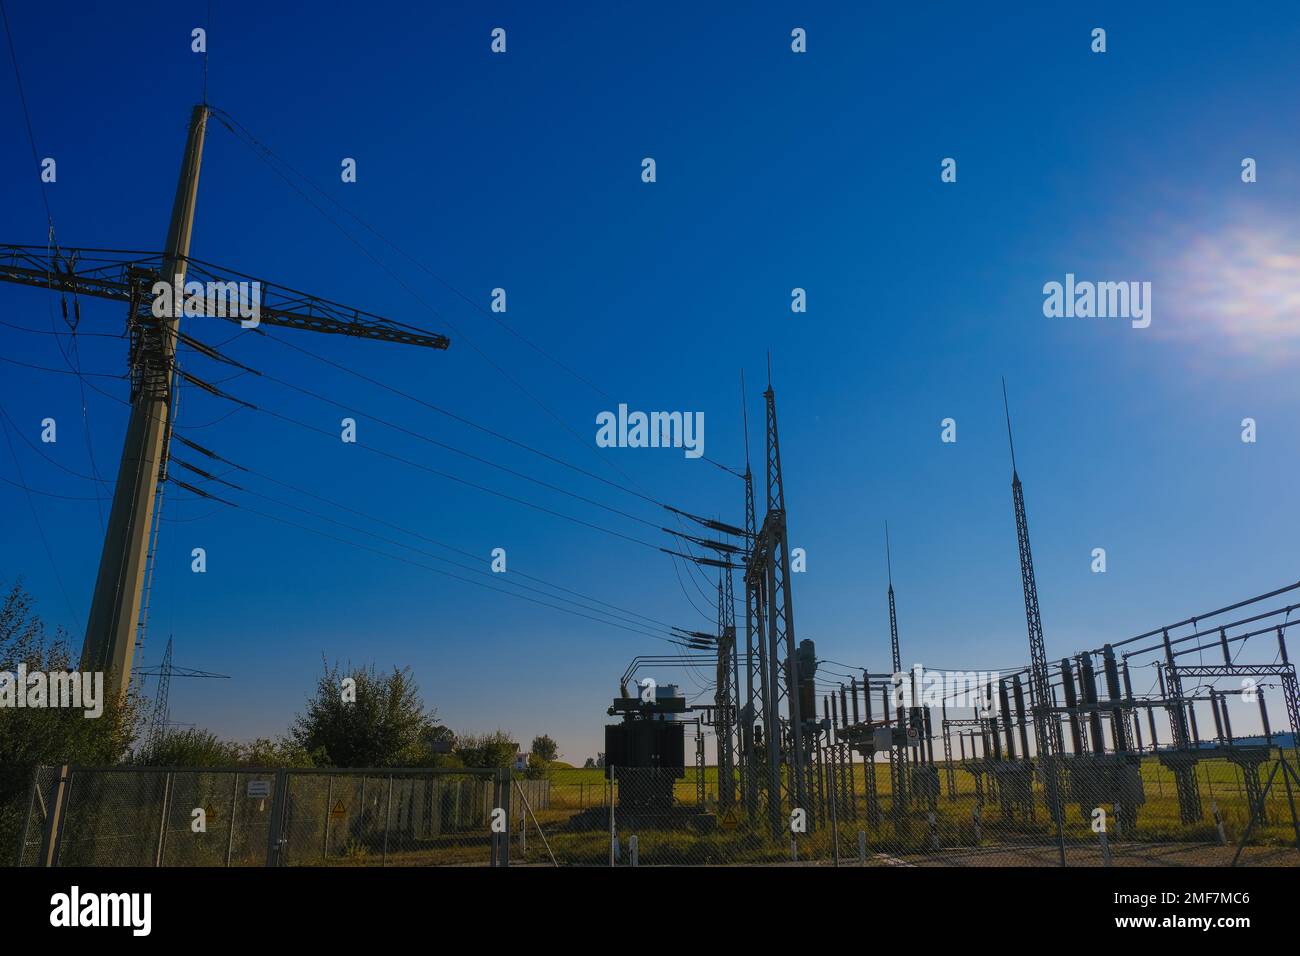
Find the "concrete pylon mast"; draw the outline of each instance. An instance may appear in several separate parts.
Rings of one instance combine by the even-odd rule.
[[[82,669],[105,672],[107,686],[121,698],[129,691],[137,628],[143,629],[141,610],[161,482],[165,480],[178,374],[222,398],[239,401],[176,367],[178,342],[216,356],[217,352],[179,330],[180,313],[215,318],[238,323],[255,315],[260,324],[445,350],[450,344],[446,336],[398,323],[375,314],[224,269],[189,256],[202,153],[209,118],[229,126],[224,113],[199,104],[192,112],[165,248],[161,253],[0,244],[0,280],[74,295],[107,299],[127,304],[130,339],[131,410],[82,651]],[[160,280],[173,289],[171,314],[155,317],[153,287]],[[181,311],[178,282],[207,288],[199,297],[186,290]],[[257,287],[259,297],[245,299],[241,288]],[[240,288],[239,302],[229,302],[229,289]]]
[[[128,690],[154,514],[154,503],[169,437],[179,314],[181,310],[173,308],[173,315],[154,320],[150,309],[140,310],[138,341],[133,334],[132,363],[133,390],[131,411],[86,631],[81,664],[84,670],[105,672],[110,688],[123,698]],[[181,289],[188,264],[203,147],[209,113],[206,104],[193,107],[159,278]]]

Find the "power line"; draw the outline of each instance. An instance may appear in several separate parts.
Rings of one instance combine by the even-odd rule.
[[[40,163],[30,112],[26,97],[10,25],[4,5],[0,2],[0,15],[3,19],[17,87],[24,118],[35,171],[37,171],[41,197],[47,218],[47,241],[57,250],[54,221],[44,177],[39,175]],[[81,402],[83,432],[92,473],[98,475],[94,454],[85,396],[85,385],[80,366],[80,358],[76,338],[76,328],[73,324],[71,347],[73,359],[69,359],[56,330],[52,307],[47,299],[52,330],[55,334],[55,340],[65,363],[78,377]],[[102,530],[104,526],[102,505],[96,488],[97,511]],[[74,292],[74,309],[79,313]],[[66,300],[64,300],[64,311],[66,320]],[[51,293],[53,284],[51,276]]]
[[[19,486],[24,490],[32,516],[52,571],[73,620],[76,620],[77,616],[56,564],[30,490],[26,484],[22,471],[21,465],[9,436],[9,428],[7,422],[2,426],[10,453],[19,477]]]
[[[671,643],[681,645],[679,641],[666,636],[601,619],[482,582],[423,564],[401,556],[388,553],[276,515],[266,513],[245,505],[240,505],[240,510],[342,543],[467,583],[557,610],[601,624]]]
[[[476,429],[501,440],[531,452],[539,456],[641,499],[672,511],[667,505],[649,495],[607,479],[579,466],[573,464],[518,440],[505,435],[495,430],[472,421],[466,418],[388,384],[376,379],[289,342],[263,331],[265,337],[328,365],[383,388],[400,396]],[[706,620],[710,619],[709,615],[702,611],[686,591],[683,583],[678,565],[678,556],[670,556],[679,588],[694,610]],[[710,600],[709,596],[705,594],[698,581],[688,573],[688,575],[707,604]],[[263,376],[292,388],[298,388],[290,383],[286,383],[272,376]],[[625,513],[594,502],[590,502],[608,510],[627,516]],[[636,520],[657,528],[654,524],[643,519],[629,516]],[[688,543],[686,549],[693,559],[695,556]],[[356,406],[336,404],[342,407],[350,409]],[[590,501],[582,496],[573,495],[585,501]],[[686,562],[689,568],[693,566],[693,562]],[[450,449],[465,454],[457,449]],[[537,479],[527,478],[532,482]],[[564,494],[571,494],[560,489]],[[681,523],[680,516],[676,520]],[[700,569],[696,568],[697,574]]]
[[[663,503],[655,498],[613,481],[526,443],[464,417],[363,373],[266,332],[263,333],[267,338],[362,380],[378,386],[399,396],[500,440],[519,447],[547,460],[653,504],[663,507]]]
[[[645,540],[547,507],[412,460],[369,444],[357,443],[362,448],[446,479],[591,529],[658,551],[658,546]],[[246,404],[242,406],[334,439],[334,433],[265,407]],[[629,518],[657,528],[653,523],[586,498],[499,465],[480,459],[519,476],[615,512]],[[265,376],[272,380],[305,393],[316,399],[347,408],[351,407],[273,377]],[[369,415],[376,421],[436,445],[448,446],[380,418]],[[29,366],[44,371],[63,374],[63,370]],[[218,395],[238,402],[232,396]],[[4,357],[0,355],[0,360],[13,361]]]
[[[47,330],[18,325],[0,319],[0,324],[12,329],[32,334],[47,335],[52,335],[57,337],[63,333],[57,331]],[[121,340],[125,337],[119,334],[103,332],[78,332],[83,337],[97,337],[110,338]]]
[[[0,407],[0,413],[28,447],[52,464],[71,475],[84,480],[95,482],[109,488],[112,483],[108,482],[97,475],[86,475],[72,469],[51,457],[43,451],[21,432],[22,431],[4,409]],[[100,500],[97,496],[95,500]]]
[[[626,511],[544,481],[410,429],[364,410],[354,404],[341,402],[266,373],[261,373],[262,378],[301,393],[318,401],[322,401],[347,411],[354,411],[373,421],[407,435],[517,477],[650,527],[659,529],[656,523],[632,514]]]
[[[57,374],[73,375],[78,377],[87,376],[92,376],[100,378],[109,378],[117,380],[124,380],[127,376],[123,374],[100,373],[90,372],[80,372],[70,369],[60,369],[24,362],[0,355],[0,360],[16,366],[24,367],[29,369]]]
[[[258,139],[225,110],[213,108],[225,126],[271,166],[271,158],[279,163],[344,213],[422,271],[427,274],[470,306],[493,321],[553,364],[609,401],[613,401],[612,397],[597,385],[562,362],[470,297],[402,248],[295,168]],[[226,120],[238,127],[238,131],[226,124]]]
[[[276,478],[254,469],[246,468],[247,473],[285,488],[290,491],[313,498],[333,507],[340,508],[372,522],[403,532],[411,536],[472,559],[478,560],[480,556],[465,550],[359,510],[336,500],[331,499]],[[658,625],[669,627],[667,623],[553,583],[539,577],[515,569],[510,573],[535,581],[557,590],[563,591],[624,612]]]
[[[35,171],[40,172],[40,162],[29,109],[14,44],[12,32],[3,0],[0,0],[0,16],[3,20],[21,106],[24,118]],[[51,235],[53,232],[53,220],[44,181],[40,179],[42,200],[47,216],[47,221]]]
[[[500,495],[514,501],[527,505],[531,507],[540,508],[548,513],[574,521],[585,525],[591,527],[635,541],[653,549],[654,546],[648,542],[641,541],[612,530],[595,525],[549,509],[542,508],[530,502],[497,492],[494,490],[477,484],[437,470],[429,468],[417,462],[411,461],[402,457],[372,446],[362,446],[368,448],[372,451],[390,458],[406,463],[414,467],[429,471],[440,476],[471,485],[471,486],[491,493]],[[422,553],[437,560],[445,561],[447,560],[412,547],[412,546],[397,542],[380,535],[375,534],[335,520],[311,511],[303,509],[289,503],[280,501],[247,489],[239,489],[281,506],[295,509],[317,518],[335,523],[354,531],[365,534],[369,534],[382,540],[387,543],[394,544],[399,547],[405,547],[418,553]],[[658,621],[645,615],[640,614],[600,600],[570,589],[564,588],[562,586],[550,584],[543,579],[530,575],[526,575],[521,572],[517,572],[519,575],[531,578],[558,590],[562,590],[575,595],[615,609],[623,613],[642,618],[653,623],[667,627],[666,622]],[[316,427],[304,422],[299,421],[289,416],[281,414],[272,410],[264,408],[256,408],[257,411],[261,411],[273,417],[280,418],[302,427],[333,437],[332,433]],[[249,471],[251,473],[289,488],[299,493],[309,494],[335,506],[346,507],[337,502],[333,502],[320,496],[280,481],[271,477],[249,469],[241,468],[241,470]],[[70,473],[84,480],[95,480],[90,477],[65,468]],[[392,527],[391,523],[381,521],[359,512],[355,509],[347,508],[350,510],[371,520],[380,521],[380,523],[388,524]],[[73,496],[51,495],[55,497],[66,498],[70,500],[91,500],[89,499],[72,499]],[[433,539],[426,539],[441,546],[451,548],[451,546],[446,545]],[[595,608],[585,608],[599,613],[603,613],[608,615],[610,612],[601,611]],[[168,519],[173,521],[197,520],[195,517],[188,519]],[[318,396],[313,393],[307,392],[317,398],[325,400],[323,396]],[[468,568],[477,573],[484,573],[476,568]],[[547,595],[556,600],[566,600],[552,595]],[[451,549],[460,551],[460,553],[469,555],[469,552],[465,552],[460,549]],[[464,565],[459,565],[454,562],[450,562],[455,566],[464,568]],[[413,532],[406,532],[418,537],[425,537],[421,535],[417,535]],[[209,512],[204,518],[216,512]],[[179,480],[174,479],[175,483],[180,484]],[[529,589],[542,593],[546,593],[533,589]],[[4,417],[8,419],[7,412]],[[582,605],[576,605],[580,607],[585,607]],[[51,463],[59,464],[56,461]],[[571,604],[577,602],[567,602]],[[286,385],[291,383],[282,383]],[[292,385],[289,387],[297,387]],[[377,552],[382,554],[384,552]]]
[[[644,540],[535,503],[422,464],[371,445],[358,443],[359,447],[449,480],[563,519],[657,551],[658,546]],[[326,436],[332,439],[337,437],[334,433],[263,407],[257,407],[256,411]]]
[[[586,449],[591,447],[556,413],[490,357],[363,244],[346,228],[300,188],[274,162],[279,163],[385,242],[450,289],[454,288],[430,269],[409,255],[315,184],[253,135],[227,111],[213,106],[213,112],[220,123],[259,157],[292,189],[346,237],[356,247],[424,307],[443,322],[477,354],[549,416]],[[607,394],[548,355],[550,359],[603,395]],[[597,455],[606,466],[617,471],[630,481],[631,477],[607,459]],[[688,562],[688,577],[691,569],[698,575],[704,573],[692,562]],[[709,600],[697,580],[696,584],[707,604]],[[453,289],[460,297],[473,304],[472,300]],[[694,557],[692,549],[687,544],[686,551]]]
[[[466,565],[377,533],[310,510],[260,493],[251,489],[241,488],[240,491],[281,507],[287,508],[357,533],[363,534],[388,544],[403,548],[432,559],[476,574],[491,575],[492,571],[484,571],[480,568]],[[605,611],[550,594],[537,588],[511,582],[505,578],[505,582],[532,592],[597,613],[613,617],[613,612]],[[640,627],[644,626],[635,621],[624,619],[626,623]]]

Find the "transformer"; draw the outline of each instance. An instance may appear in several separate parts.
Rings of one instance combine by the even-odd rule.
[[[653,700],[624,696],[616,698],[607,712],[612,716],[622,715],[621,723],[605,725],[605,778],[619,782],[618,801],[620,807],[640,812],[665,812],[672,807],[675,781],[685,776],[685,724],[676,717],[688,710],[687,702],[674,685],[656,686]]]

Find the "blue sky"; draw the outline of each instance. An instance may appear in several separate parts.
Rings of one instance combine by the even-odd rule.
[[[1125,4],[1005,12],[945,3],[916,12],[760,3],[731,15],[673,2],[646,9],[518,4],[258,5],[217,1],[210,26],[209,97],[302,174],[474,303],[470,304],[318,198],[400,283],[219,124],[209,125],[192,255],[451,336],[446,353],[282,331],[275,336],[683,509],[739,523],[744,505],[738,480],[675,449],[596,449],[594,416],[617,407],[704,412],[708,458],[742,464],[739,373],[746,370],[754,467],[761,467],[762,384],[771,350],[792,543],[807,550],[808,570],[795,578],[796,629],[825,658],[884,671],[888,662],[883,523],[890,522],[904,659],[938,667],[1001,668],[1027,660],[999,378],[1008,378],[1050,658],[1132,634],[1293,581],[1300,304],[1295,51],[1300,23],[1286,4],[1155,4],[1139,16]],[[231,674],[232,682],[175,682],[172,718],[239,738],[281,733],[319,674],[323,658],[412,666],[426,698],[453,729],[554,735],[571,761],[595,754],[617,678],[633,655],[667,650],[660,642],[474,587],[255,515],[168,495],[146,660],[154,663],[173,632],[178,663]],[[671,540],[651,528],[468,461],[377,423],[377,416],[660,524],[667,515],[642,500],[557,467],[258,335],[242,334],[225,347],[238,360],[350,406],[361,440],[349,446],[254,412],[232,408],[191,388],[183,394],[182,433],[244,466],[483,557],[502,546],[516,569],[670,624],[712,630],[712,586],[650,548],[540,513],[378,456],[372,446],[659,545]],[[162,247],[189,110],[201,96],[202,58],[189,51],[207,3],[140,3],[128,10],[8,3],[39,154],[59,162],[48,196],[62,245],[152,250]],[[3,484],[2,575],[24,577],[46,618],[81,637],[102,539],[96,502],[34,498],[68,600],[55,580],[22,491]],[[34,443],[44,416],[58,419],[60,442],[41,449],[67,469],[90,472],[76,378],[6,365],[0,383],[2,407]],[[9,66],[0,81],[0,240],[43,243],[45,214]],[[1043,317],[1041,286],[1065,277],[1153,282],[1152,324]],[[259,406],[337,431],[340,409],[246,375],[221,386]],[[100,475],[114,476],[126,417],[123,405],[88,391],[89,436]],[[48,330],[59,305],[48,292],[4,286],[0,314],[9,323]],[[96,488],[14,443],[32,488],[82,498]],[[0,326],[0,355],[62,368],[52,337]],[[127,362],[122,340],[78,336],[83,370],[119,374]],[[495,286],[508,290],[507,325],[578,374],[571,375],[482,313]],[[81,331],[121,332],[121,307],[83,301]],[[365,538],[253,498],[246,504],[356,540]],[[218,344],[238,330],[200,318],[189,333]],[[185,367],[212,382],[231,372],[192,356]],[[696,694],[710,674],[662,671]],[[191,548],[207,549],[207,574],[189,572]],[[340,183],[341,158],[357,158],[358,182]],[[505,27],[508,53],[491,55],[489,32]],[[1259,182],[1240,181],[1242,157],[1258,160]],[[1090,30],[1107,29],[1108,52],[1090,53]],[[790,52],[792,28],[808,30],[808,53]],[[791,288],[807,289],[808,312],[790,312]],[[940,183],[942,158],[957,159],[958,182]],[[1108,573],[1090,572],[1094,547],[1107,549]],[[939,442],[943,418],[957,420],[957,443]],[[1258,442],[1241,442],[1242,418],[1257,419]],[[253,478],[246,486],[287,501],[289,493]],[[657,183],[639,178],[645,156],[657,160]],[[124,399],[124,381],[89,380]],[[0,475],[17,478],[5,448]]]

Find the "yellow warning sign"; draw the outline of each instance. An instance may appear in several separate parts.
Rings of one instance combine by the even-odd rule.
[[[340,799],[331,809],[331,816],[337,818],[342,817],[346,815],[346,808]]]
[[[730,810],[722,819],[720,824],[723,829],[728,830],[734,830],[737,825],[736,815],[734,810]]]

